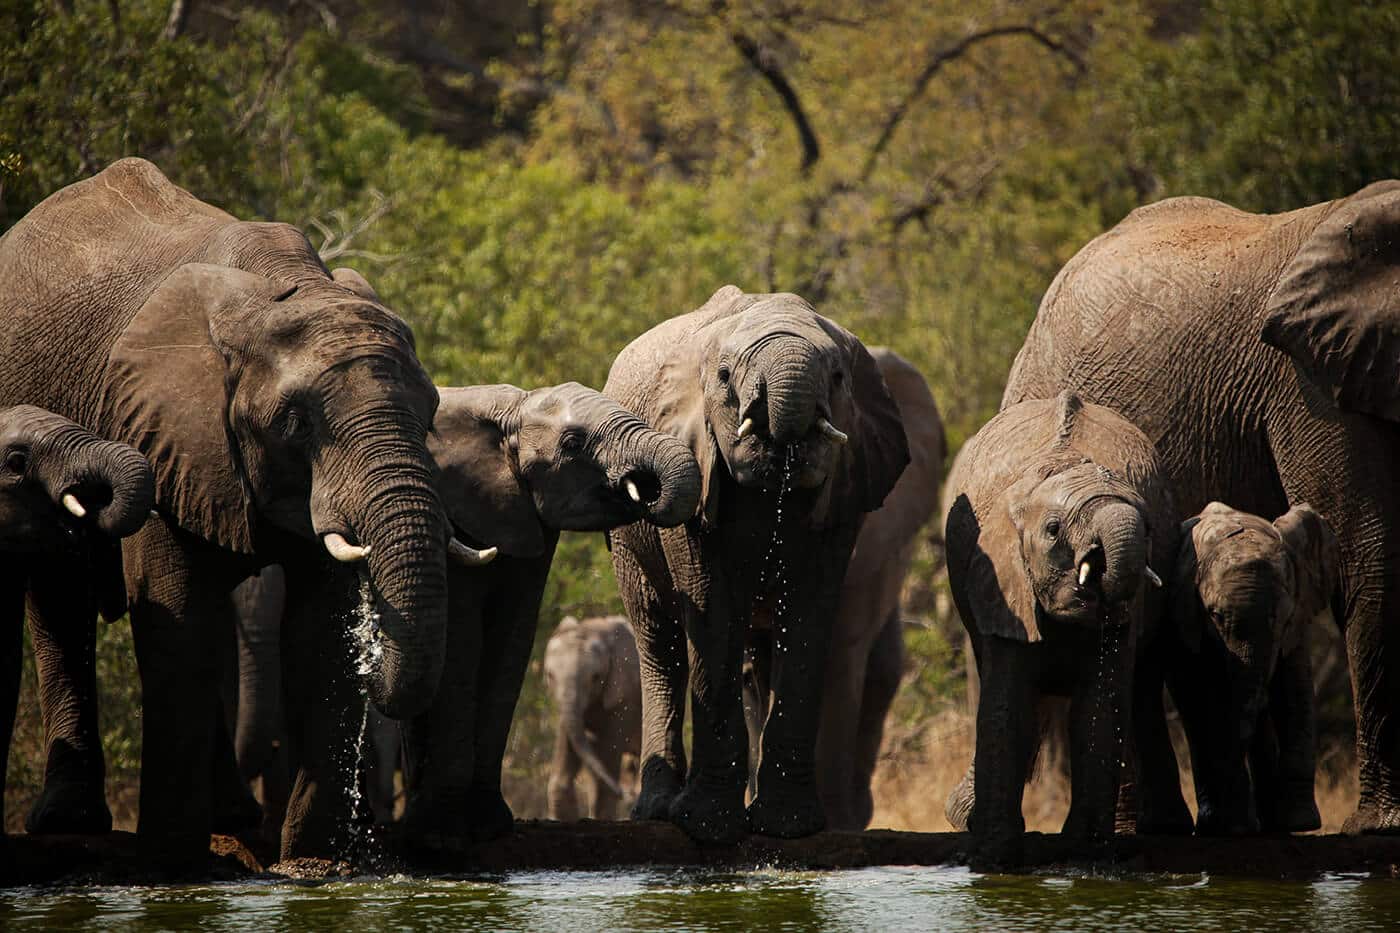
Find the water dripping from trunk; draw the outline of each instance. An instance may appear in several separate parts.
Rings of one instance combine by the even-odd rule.
[[[382,855],[376,843],[373,820],[364,821],[365,799],[361,779],[364,762],[366,737],[370,716],[370,702],[367,691],[362,687],[363,700],[359,725],[353,747],[342,756],[345,770],[341,777],[348,792],[347,837],[339,848],[341,858],[346,862],[378,870]],[[362,679],[375,673],[381,663],[383,651],[379,614],[376,609],[372,586],[367,575],[361,573],[359,581],[358,602],[350,614],[350,658],[357,676]]]
[[[787,613],[786,597],[788,584],[786,576],[786,564],[782,546],[782,527],[784,503],[790,486],[796,457],[796,446],[790,445],[785,448],[782,480],[777,492],[772,533],[761,567],[757,590],[758,598],[765,599],[771,591],[773,598],[771,624],[773,632],[771,643],[773,652],[786,652]],[[778,707],[771,715],[782,716],[783,710]],[[768,706],[767,698],[764,698],[764,707]]]

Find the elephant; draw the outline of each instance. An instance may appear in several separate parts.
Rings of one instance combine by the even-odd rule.
[[[747,294],[732,285],[718,289],[700,309],[664,321],[632,341],[615,359],[604,390],[654,427],[680,438],[696,456],[703,483],[700,511],[680,528],[630,525],[609,533],[614,571],[638,640],[643,682],[642,785],[632,818],[670,820],[698,841],[725,843],[750,832],[787,838],[821,830],[825,818],[817,790],[815,753],[826,663],[840,587],[864,514],[879,508],[910,459],[898,408],[870,354],[856,337],[792,294]],[[764,628],[772,631],[772,704],[762,728],[755,794],[745,809],[748,753],[740,674],[747,638]],[[682,732],[687,681],[693,717],[693,761],[688,769]]]
[[[461,840],[486,840],[511,832],[514,818],[500,791],[501,769],[510,723],[530,657],[540,604],[560,531],[598,531],[632,523],[677,524],[695,513],[700,495],[700,472],[690,451],[676,439],[651,429],[608,397],[574,382],[527,391],[508,385],[443,388],[429,441],[437,489],[458,540],[480,546],[473,553],[497,555],[490,564],[452,562],[448,572],[449,612],[443,677],[427,711],[402,723],[406,787],[403,830],[410,846],[431,848]],[[321,701],[288,704],[281,727],[289,730],[290,757],[335,762],[319,785],[292,797],[281,831],[282,857],[335,856],[351,809],[347,778],[356,772],[346,750],[353,748],[363,715],[354,705]],[[244,742],[249,734],[275,735],[279,727],[256,720],[275,706],[271,659],[265,659],[242,683],[255,694],[241,701],[237,735],[245,774],[264,758],[271,741]],[[244,615],[263,627],[278,625],[277,616],[245,608]],[[285,685],[298,680],[283,664]],[[296,735],[309,722],[314,738]]]
[[[1197,801],[1197,833],[1295,832],[1319,829],[1322,824],[1314,797],[1316,730],[1308,626],[1324,615],[1338,580],[1340,558],[1335,536],[1325,520],[1304,502],[1273,522],[1214,501],[1183,525],[1173,587],[1172,610],[1194,656],[1174,691],[1190,746]]]
[[[558,726],[548,785],[547,816],[553,820],[573,821],[581,814],[574,783],[582,766],[592,773],[595,790],[587,816],[604,820],[615,819],[617,807],[624,795],[620,780],[623,754],[639,755],[641,730],[641,682],[635,635],[625,616],[615,615],[581,620],[566,615],[546,644],[544,671],[546,688],[558,712]]]
[[[1178,525],[1165,478],[1150,441],[1120,415],[1066,392],[1054,398],[1029,401],[1004,409],[967,442],[946,482],[952,503],[946,521],[947,570],[954,602],[972,640],[981,682],[974,763],[949,802],[949,812],[967,811],[978,857],[992,864],[1018,864],[1023,844],[1022,794],[1039,742],[1038,707],[1041,696],[1070,696],[1072,800],[1063,831],[1076,845],[1100,843],[1113,834],[1124,741],[1130,722],[1153,712],[1134,697],[1136,661],[1154,645],[1166,604],[1150,562],[1174,556]],[[1156,680],[1156,723],[1133,723],[1138,755],[1172,755],[1161,710],[1161,679]]]
[[[1390,558],[1400,546],[1400,487],[1388,480],[1400,451],[1400,379],[1394,342],[1400,306],[1395,284],[1400,263],[1400,181],[1378,181],[1346,197],[1276,215],[1251,214],[1203,197],[1174,198],[1139,208],[1072,258],[1051,283],[1010,372],[1002,406],[1070,389],[1118,411],[1141,428],[1157,447],[1182,514],[1193,515],[1214,499],[1256,515],[1281,515],[1296,503],[1309,502],[1336,534],[1342,565],[1330,606],[1345,629],[1356,707],[1359,801],[1343,828],[1349,832],[1400,832],[1400,603],[1400,567]]]
[[[286,224],[242,222],[180,189],[147,161],[130,157],[49,196],[0,238],[0,405],[25,399],[140,451],[151,462],[158,515],[122,543],[122,566],[144,700],[139,836],[175,858],[205,852],[215,819],[213,786],[224,772],[235,777],[230,743],[217,727],[218,646],[232,635],[227,593],[260,566],[277,562],[318,576],[326,556],[356,563],[378,618],[363,682],[373,703],[390,716],[409,717],[429,705],[440,674],[446,639],[448,529],[427,444],[438,394],[418,361],[409,327],[379,302],[357,272],[327,270],[302,232]],[[283,641],[300,691],[313,695],[344,623],[317,612],[303,615],[320,623]],[[66,577],[55,592],[31,591],[42,612],[77,614],[68,604],[88,599]],[[288,579],[289,602],[322,589]],[[314,784],[323,776],[308,771],[298,782]]]
[[[39,680],[47,759],[43,792],[26,817],[26,829],[34,834],[110,830],[111,817],[104,794],[105,766],[96,718],[95,621],[99,608],[111,619],[120,616],[124,600],[115,541],[137,532],[155,504],[152,470],[143,456],[131,447],[103,439],[66,418],[27,404],[0,409],[0,552],[7,556],[0,597],[4,600],[0,634],[0,826],[3,822],[3,791],[20,687],[26,600]],[[87,616],[58,617],[50,614],[55,604],[38,601],[73,585],[71,576],[99,582],[95,589],[73,594],[74,608],[83,607]]]
[[[937,513],[946,447],[941,417],[925,379],[913,365],[889,348],[870,346],[869,351],[900,411],[911,460],[880,508],[866,516],[855,543],[840,592],[832,633],[816,743],[816,779],[827,827],[857,831],[867,826],[874,811],[871,784],[882,741],[885,717],[895,698],[903,672],[904,654],[902,623],[899,612],[901,590],[911,562],[918,532]],[[751,765],[757,761],[759,737],[766,712],[768,692],[766,657],[771,657],[770,641],[755,633],[745,668],[744,701],[748,724]]]

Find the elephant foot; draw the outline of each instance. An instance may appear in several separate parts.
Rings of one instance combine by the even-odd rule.
[[[471,838],[478,843],[502,838],[514,832],[515,819],[512,811],[498,788],[474,788],[469,792],[467,806],[471,828]]]
[[[1295,801],[1280,803],[1263,823],[1262,827],[1265,832],[1292,833],[1310,832],[1321,828],[1321,818],[1314,799],[1310,795]]]
[[[671,804],[668,819],[679,827],[691,838],[699,843],[728,844],[738,842],[746,835],[748,825],[742,804],[743,784],[731,790],[691,782]]]
[[[1196,834],[1202,836],[1223,836],[1257,834],[1260,830],[1260,825],[1256,815],[1251,812],[1241,814],[1237,812],[1233,813],[1208,803],[1204,803],[1199,806],[1196,824]]]
[[[247,833],[261,833],[264,828],[264,813],[262,808],[254,797],[244,789],[242,793],[220,801],[213,812],[212,833],[237,836]]]
[[[799,838],[812,835],[823,830],[826,826],[825,814],[813,788],[794,795],[787,794],[761,793],[747,808],[747,823],[750,832],[761,835],[782,838]]]
[[[975,798],[975,791],[972,768],[970,766],[967,772],[956,787],[950,793],[945,803],[945,818],[956,831],[964,831],[968,829]]]
[[[1180,835],[1190,835],[1194,828],[1191,816],[1183,801],[1178,799],[1169,805],[1150,805],[1144,801],[1136,817],[1136,833],[1141,834]]]
[[[654,757],[644,766],[641,777],[641,790],[631,810],[631,819],[635,821],[646,820],[669,821],[672,807],[682,791],[682,781],[676,770],[662,759]]]
[[[26,832],[33,835],[78,834],[105,834],[111,831],[112,819],[101,784],[95,785],[85,782],[46,783],[41,795],[29,812],[25,821]]]
[[[1363,834],[1400,834],[1400,807],[1391,806],[1387,807],[1362,804],[1344,823],[1342,829],[1344,833],[1356,835]]]
[[[1017,870],[1024,865],[1024,836],[1021,832],[1009,836],[1001,835],[989,836],[976,840],[969,857],[969,867],[975,871],[985,873]]]
[[[409,799],[402,822],[405,835],[416,846],[432,849],[450,849],[464,845],[494,840],[510,834],[514,828],[514,815],[497,788],[467,788],[417,792]]]

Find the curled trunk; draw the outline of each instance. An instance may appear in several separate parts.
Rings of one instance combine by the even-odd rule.
[[[1099,508],[1093,519],[1094,535],[1103,548],[1105,563],[1102,585],[1105,596],[1111,603],[1123,603],[1133,598],[1145,574],[1148,547],[1146,522],[1138,509],[1127,502],[1112,501]]]
[[[155,504],[154,481],[150,465],[138,451],[126,445],[100,439],[79,426],[53,415],[47,415],[52,422],[43,426],[32,447],[34,468],[49,495],[57,505],[67,496],[72,496],[85,512],[85,517],[105,533],[118,538],[128,536],[141,528]]]
[[[697,462],[688,447],[671,435],[659,432],[650,432],[643,447],[642,462],[654,475],[659,486],[659,497],[646,505],[648,521],[662,527],[671,527],[683,523],[695,514],[701,493],[701,477]]]

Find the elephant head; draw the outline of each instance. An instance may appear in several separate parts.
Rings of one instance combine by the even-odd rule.
[[[104,440],[74,422],[53,413],[30,406],[17,406],[0,411],[0,550],[20,552],[61,550],[78,530],[88,526],[117,539],[132,534],[143,525],[155,503],[151,469],[144,457],[127,445]]]
[[[1056,417],[1061,442],[1033,462],[992,503],[980,530],[978,548],[970,568],[969,589],[980,606],[993,607],[978,623],[985,633],[1022,641],[1037,641],[1041,639],[1040,620],[1045,618],[1091,625],[1114,619],[1118,608],[1132,601],[1144,577],[1159,586],[1161,582],[1148,563],[1150,535],[1148,509],[1141,495],[1126,479],[1067,447],[1072,425],[1082,406],[1078,397],[1067,393],[1059,398]]]
[[[584,719],[590,708],[598,708],[617,715],[626,704],[641,702],[637,670],[635,641],[625,617],[617,616],[580,622],[572,616],[565,616],[547,644],[543,666],[547,690],[558,710],[560,733],[599,782],[619,796],[624,795],[616,777],[608,772],[588,736]]]
[[[115,340],[107,361],[101,411],[113,435],[146,454],[154,469],[158,509],[166,521],[230,551],[252,553],[293,536],[322,541],[336,558],[357,563],[375,596],[380,650],[367,684],[372,701],[390,717],[408,716],[430,703],[441,670],[446,631],[445,524],[425,439],[437,405],[437,393],[416,357],[411,333],[360,278],[333,280],[301,233],[283,225],[233,223],[226,234],[243,252],[262,258],[253,271],[194,262],[177,268],[157,286]]]
[[[879,507],[909,459],[899,411],[871,355],[855,336],[817,313],[799,296],[788,294],[750,295],[733,286],[724,286],[696,314],[704,321],[693,338],[665,348],[661,379],[654,398],[658,427],[683,439],[697,457],[703,480],[703,510],[712,519],[717,513],[720,471],[726,471],[741,486],[777,489],[785,482],[798,489],[821,489],[811,517],[816,525],[832,524]]]
[[[429,446],[440,472],[439,488],[451,519],[464,536],[514,557],[538,556],[546,549],[546,530],[600,531],[645,519],[664,528],[681,524],[695,513],[700,493],[700,474],[693,455],[678,439],[653,429],[611,399],[576,382],[528,391],[505,385],[444,388]]]
[[[1183,523],[1174,587],[1174,609],[1190,647],[1199,651],[1202,637],[1212,639],[1223,646],[1228,668],[1228,710],[1219,710],[1235,743],[1231,756],[1243,758],[1260,713],[1268,701],[1269,685],[1279,659],[1301,647],[1307,625],[1327,607],[1339,578],[1339,550],[1329,525],[1307,504],[1298,505],[1274,522],[1213,501],[1198,515]]]

